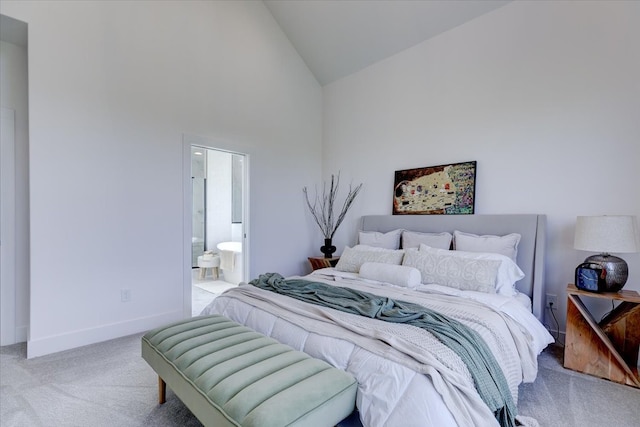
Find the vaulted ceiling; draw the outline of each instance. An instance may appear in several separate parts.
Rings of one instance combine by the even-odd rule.
[[[507,4],[510,0],[285,0],[264,0],[265,4],[321,85],[325,85],[362,69],[372,64]]]

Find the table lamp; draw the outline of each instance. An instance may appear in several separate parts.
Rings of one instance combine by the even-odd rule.
[[[616,292],[623,288],[628,278],[628,265],[624,260],[616,256],[610,255],[610,252],[621,253],[631,253],[640,251],[640,244],[638,240],[638,229],[635,216],[625,216],[606,215],[602,216],[578,216],[576,222],[574,248],[580,250],[594,252],[600,252],[600,254],[587,257],[584,263],[592,263],[599,266],[606,271],[605,278],[605,292]]]

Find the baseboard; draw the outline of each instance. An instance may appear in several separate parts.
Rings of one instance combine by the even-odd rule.
[[[184,318],[182,310],[168,312],[157,315],[120,322],[89,329],[80,330],[58,335],[27,341],[27,358],[29,359],[104,341],[146,331],[167,323]]]

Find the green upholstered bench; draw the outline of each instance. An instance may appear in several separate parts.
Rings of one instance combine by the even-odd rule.
[[[159,402],[164,403],[167,384],[205,426],[240,426],[271,427],[294,426],[334,426],[354,410],[357,385],[355,378],[345,372],[221,316],[214,315],[198,317],[170,324],[146,333],[142,338],[142,356],[159,375]]]

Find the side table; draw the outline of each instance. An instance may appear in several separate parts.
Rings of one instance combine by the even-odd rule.
[[[564,360],[564,367],[574,370],[638,388],[640,388],[640,379],[638,371],[638,354],[640,343],[640,295],[637,291],[625,290],[614,292],[594,293],[578,289],[572,283],[567,286],[567,321]],[[601,322],[596,322],[580,298],[587,297],[621,301],[619,305],[604,317]]]
[[[335,267],[340,257],[338,256],[330,258],[318,257],[308,257],[308,261],[309,261],[313,270],[321,269],[322,268]]]

